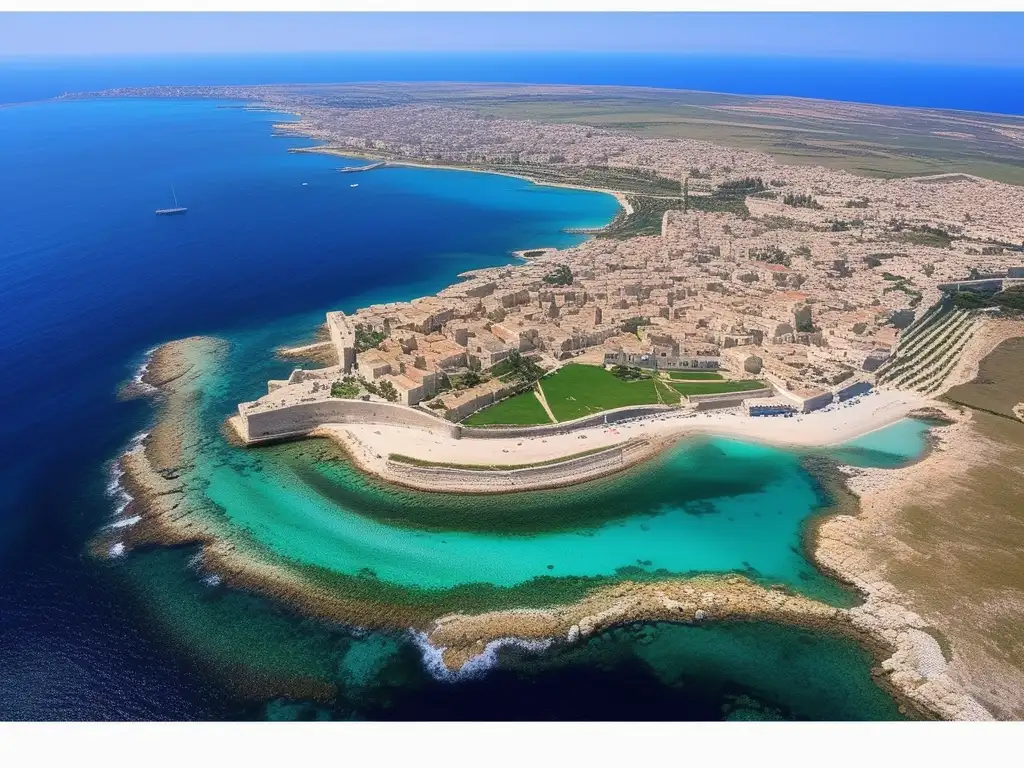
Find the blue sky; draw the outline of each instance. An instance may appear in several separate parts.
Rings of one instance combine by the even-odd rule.
[[[165,53],[364,51],[481,51],[652,52],[681,54],[768,55],[860,58],[1024,66],[1024,14],[905,13],[901,14],[577,13],[479,13],[369,13],[335,14],[305,13],[62,14],[0,13],[0,56]]]

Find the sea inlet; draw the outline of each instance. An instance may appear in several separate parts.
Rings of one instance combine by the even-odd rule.
[[[0,142],[19,151],[0,153],[5,279],[3,359],[9,369],[27,372],[11,385],[21,406],[2,426],[4,444],[20,450],[4,470],[0,656],[10,673],[0,684],[0,717],[7,719],[323,718],[882,719],[899,717],[895,702],[871,680],[872,658],[850,640],[768,623],[683,625],[650,623],[611,629],[575,645],[504,646],[453,679],[416,634],[400,628],[376,631],[321,621],[292,607],[230,586],[206,569],[196,547],[111,548],[104,558],[82,557],[98,530],[111,541],[134,527],[111,462],[155,416],[145,401],[117,402],[115,393],[159,343],[197,333],[226,340],[225,355],[202,370],[197,403],[199,436],[191,445],[197,481],[189,487],[223,534],[265,559],[354,594],[374,596],[384,612],[400,605],[436,614],[569,601],[604,583],[707,573],[738,573],[843,606],[857,597],[816,570],[804,554],[804,527],[833,501],[805,455],[715,437],[690,441],[630,472],[568,490],[492,498],[420,494],[375,484],[320,440],[246,451],[227,444],[219,427],[238,401],[250,399],[291,367],[272,358],[273,347],[307,340],[325,311],[431,294],[465,270],[511,262],[513,250],[578,243],[565,229],[599,226],[614,217],[617,205],[608,195],[536,186],[521,180],[482,174],[403,168],[381,168],[351,188],[335,170],[339,159],[284,151],[307,142],[273,137],[271,124],[290,118],[208,102],[112,100],[23,105],[0,112]],[[911,420],[845,447],[835,461],[894,467],[923,451],[926,426]],[[187,218],[152,217],[171,182],[190,209]]]

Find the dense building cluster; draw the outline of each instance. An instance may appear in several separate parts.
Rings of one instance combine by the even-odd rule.
[[[628,170],[627,206],[656,200],[653,236],[597,237],[565,251],[542,249],[520,265],[481,270],[434,296],[406,303],[367,307],[342,320],[344,334],[332,333],[339,356],[339,368],[299,374],[297,381],[278,382],[273,397],[324,397],[331,376],[351,376],[371,385],[360,394],[431,406],[455,419],[516,390],[516,381],[488,374],[517,351],[549,369],[583,354],[592,362],[658,368],[725,368],[734,377],[759,377],[804,407],[831,400],[837,389],[872,380],[894,351],[901,332],[941,297],[940,286],[973,277],[1010,275],[1024,263],[1024,189],[962,174],[896,179],[867,178],[824,167],[781,164],[765,153],[732,149],[701,141],[659,138],[565,123],[553,124],[488,116],[467,109],[419,103],[337,104],[300,90],[257,87],[209,90],[207,96],[242,98],[298,114],[298,121],[277,126],[280,131],[322,140],[325,151],[352,152],[388,159],[516,169],[548,180],[615,177]]]

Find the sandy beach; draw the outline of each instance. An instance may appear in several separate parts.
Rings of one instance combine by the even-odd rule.
[[[589,451],[643,441],[644,450],[633,450],[619,469],[625,469],[661,452],[679,440],[698,435],[722,436],[786,447],[807,448],[826,447],[846,442],[901,420],[929,401],[910,392],[880,391],[833,409],[790,417],[751,417],[735,410],[699,413],[689,411],[661,414],[619,424],[584,428],[560,434],[503,438],[473,438],[471,430],[464,430],[462,439],[401,426],[369,424],[324,425],[314,433],[334,440],[344,447],[363,470],[390,482],[423,490],[443,492],[482,492],[477,483],[463,487],[449,475],[436,481],[413,479],[389,465],[388,458],[392,453],[427,462],[472,465],[514,466],[555,460]],[[556,487],[592,479],[609,473],[606,465],[597,465],[594,472],[579,471],[557,484],[545,479],[533,485],[527,479],[516,485],[515,490]]]
[[[991,716],[949,675],[943,653],[920,616],[903,608],[895,590],[865,580],[856,570],[857,559],[841,555],[842,534],[834,535],[825,523],[816,550],[826,567],[857,585],[868,597],[864,604],[848,611],[734,576],[683,578],[638,584],[629,582],[596,590],[578,602],[540,609],[502,610],[477,614],[443,613],[427,604],[386,604],[349,595],[247,545],[227,531],[190,491],[192,455],[195,449],[193,398],[202,361],[214,359],[220,348],[216,340],[195,338],[160,347],[150,360],[150,378],[161,392],[160,417],[154,431],[163,436],[134,446],[121,458],[125,487],[134,498],[132,512],[143,518],[124,538],[129,545],[201,543],[204,569],[217,574],[228,584],[283,601],[309,615],[366,628],[412,629],[423,633],[449,669],[457,670],[497,642],[515,638],[572,642],[591,633],[626,622],[651,620],[700,621],[735,619],[779,621],[854,636],[881,661],[877,681],[895,692],[911,714],[952,719],[987,719]],[[719,434],[792,446],[832,445],[885,426],[921,407],[923,401],[899,393],[881,392],[841,408],[796,418],[749,418],[732,412],[657,417],[611,428],[597,427],[570,434],[519,440],[442,440],[428,433],[396,427],[345,425],[382,451],[422,452],[434,460],[470,460],[476,464],[516,448],[516,463],[644,438],[658,448],[689,434]],[[932,479],[942,471],[941,461],[930,460],[898,472],[904,477],[924,466]],[[106,552],[108,542],[99,542],[93,551]],[[890,479],[895,473],[887,471],[877,477]]]

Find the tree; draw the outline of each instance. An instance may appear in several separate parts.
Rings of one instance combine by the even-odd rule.
[[[399,398],[397,390],[391,381],[383,380],[378,386],[378,394],[389,402],[396,402]]]
[[[571,285],[573,281],[573,275],[571,269],[566,265],[561,265],[543,278],[544,282],[549,284],[558,286]]]
[[[544,372],[542,368],[531,358],[523,356],[519,350],[514,350],[510,352],[507,360],[512,373],[517,377],[525,381],[534,381],[540,378]]]

